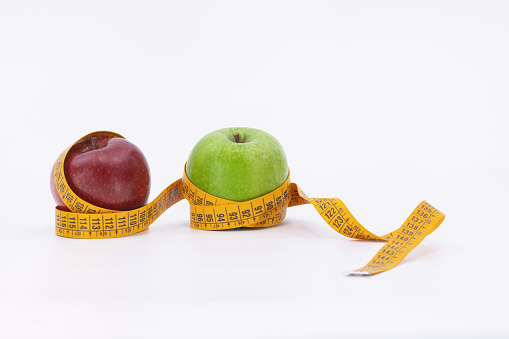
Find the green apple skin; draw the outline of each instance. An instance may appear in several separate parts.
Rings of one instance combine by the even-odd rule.
[[[186,166],[186,172],[188,177],[193,184],[205,192],[218,197],[239,202],[253,199],[274,191],[285,182],[289,173],[286,155],[280,143],[271,135],[261,130],[244,127],[237,128],[226,128],[214,131],[206,135],[195,145],[190,154]],[[238,132],[238,143],[235,136]]]

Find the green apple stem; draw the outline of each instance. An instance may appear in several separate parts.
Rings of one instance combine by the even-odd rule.
[[[93,150],[97,149],[97,144],[96,146],[97,137],[96,139],[95,137],[91,139],[91,143],[92,149]]]
[[[239,133],[235,133],[237,134],[234,134],[234,138],[236,143],[241,143],[240,138],[240,137]]]

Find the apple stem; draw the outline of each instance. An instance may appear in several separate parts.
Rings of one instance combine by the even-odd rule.
[[[96,146],[97,137],[96,139],[95,137],[91,139],[91,143],[92,149],[93,150],[97,149],[97,144]]]
[[[240,138],[240,137],[239,133],[235,133],[237,134],[234,134],[234,138],[236,143],[241,143]]]

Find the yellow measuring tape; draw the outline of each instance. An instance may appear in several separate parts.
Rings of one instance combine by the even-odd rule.
[[[163,190],[154,200],[142,207],[129,211],[114,211],[95,206],[78,197],[69,187],[64,174],[64,161],[72,145],[61,153],[55,164],[54,177],[59,196],[71,212],[55,208],[55,220],[56,234],[63,237],[92,239],[121,237],[146,230],[160,215],[177,202],[186,199],[190,204],[190,220],[192,228],[206,230],[219,230],[243,227],[266,227],[275,225],[284,220],[288,207],[311,203],[320,215],[333,230],[349,238],[366,240],[385,241],[386,243],[368,264],[352,273],[359,275],[371,275],[388,270],[398,265],[423,239],[437,228],[445,218],[444,214],[425,201],[421,202],[408,217],[400,228],[383,236],[378,236],[365,229],[354,217],[339,198],[311,198],[305,195],[296,184],[290,182],[290,177],[276,190],[258,198],[242,202],[231,201],[208,194],[192,184],[186,174],[185,167],[183,178],[176,181]],[[94,132],[82,137],[76,143],[95,138],[124,138],[120,135],[112,132]]]

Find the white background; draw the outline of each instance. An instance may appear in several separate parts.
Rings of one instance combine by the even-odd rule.
[[[484,338],[509,337],[507,318],[509,294],[508,251],[509,137],[509,3],[492,1],[424,2],[350,1],[277,2],[59,1],[1,1],[0,5],[1,221],[0,230],[0,338]],[[82,135],[97,130],[111,130],[122,134],[143,149],[152,170],[152,198],[181,175],[190,150],[201,137],[212,130],[233,126],[259,127],[275,136],[286,150],[293,178],[310,197],[340,197],[361,223],[377,235],[397,228],[423,198],[447,214],[446,221],[395,269],[372,277],[351,277],[344,274],[367,263],[383,244],[348,240],[328,227],[310,205],[291,208],[283,224],[267,229],[211,232],[189,229],[188,204],[182,201],[159,218],[147,232],[123,238],[102,240],[65,239],[54,235],[53,203],[49,188],[50,169],[59,153]]]

